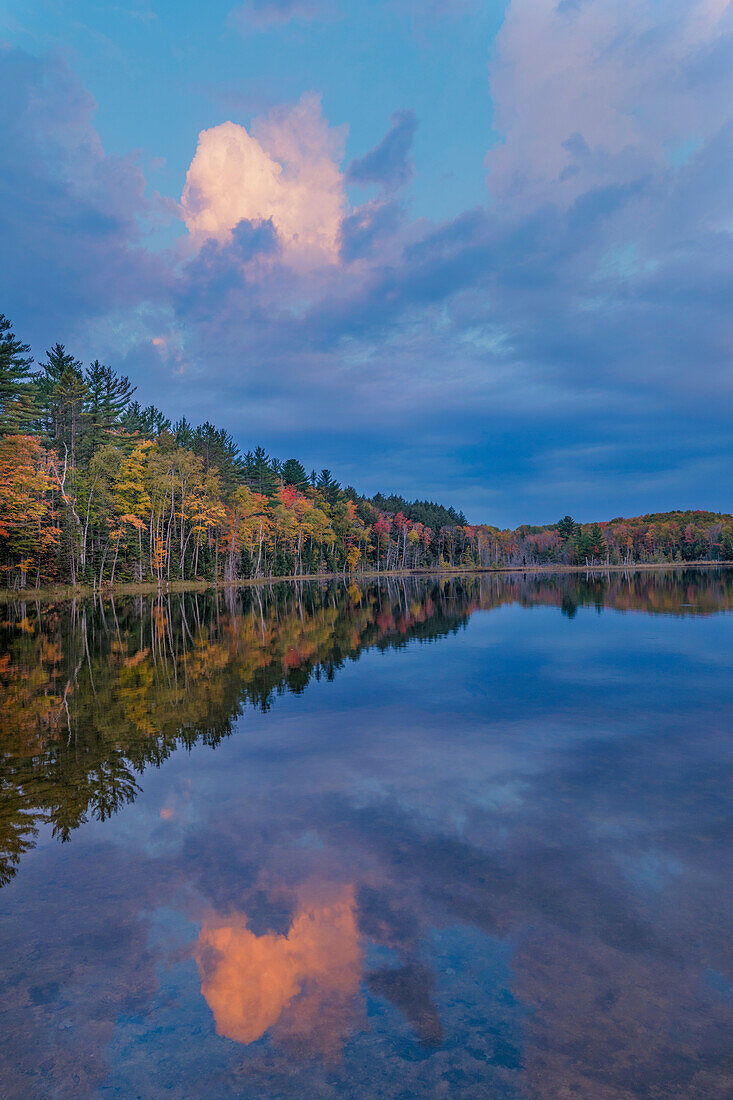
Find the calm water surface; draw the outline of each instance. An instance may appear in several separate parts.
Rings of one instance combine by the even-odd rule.
[[[241,593],[49,606],[20,605],[0,611],[0,1094],[4,1097],[261,1097],[722,1098],[733,1096],[731,825],[733,677],[733,573],[687,572],[590,578],[528,577],[393,582],[363,587],[281,585]]]

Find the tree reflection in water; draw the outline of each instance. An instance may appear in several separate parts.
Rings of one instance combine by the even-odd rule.
[[[5,608],[0,641],[2,767],[0,842],[8,903],[0,968],[8,1025],[0,1045],[10,1066],[9,1095],[87,1095],[107,1081],[122,1094],[247,1095],[448,1095],[628,1097],[725,1095],[728,1088],[730,916],[723,870],[729,824],[729,705],[724,620],[700,621],[733,605],[733,573],[669,572],[658,574],[391,580],[369,585],[295,585],[122,601]],[[507,611],[473,623],[465,639],[380,664],[338,673],[367,652],[429,643],[464,630],[472,614]],[[339,685],[261,717],[283,695],[303,692],[313,679],[338,680]],[[187,926],[183,943],[167,932],[158,946],[150,929],[174,912]],[[645,612],[646,619],[598,621],[582,607]],[[163,962],[192,981],[196,993],[167,992]],[[177,784],[164,780],[170,770],[197,744],[200,751]],[[47,843],[31,857],[38,830],[71,844]],[[553,616],[524,616],[516,608],[555,607]]]

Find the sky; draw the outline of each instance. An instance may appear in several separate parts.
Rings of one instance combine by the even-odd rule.
[[[567,513],[586,521],[679,508],[733,509],[733,185],[733,2],[729,0],[364,0],[150,0],[1,0],[0,16],[0,307],[39,359],[57,339],[84,361],[99,358],[132,379],[141,403],[226,428],[245,450],[259,443],[281,459],[294,456],[367,494],[378,490],[455,504],[475,523],[549,523]]]

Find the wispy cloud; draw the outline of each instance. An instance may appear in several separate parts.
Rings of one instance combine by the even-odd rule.
[[[305,22],[310,22],[316,19],[333,17],[336,10],[335,0],[244,0],[244,2],[232,10],[229,17],[229,23],[244,33],[253,30],[264,30],[282,25],[294,20]]]

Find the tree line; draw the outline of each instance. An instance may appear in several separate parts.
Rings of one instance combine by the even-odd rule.
[[[119,583],[184,581],[233,582],[246,578],[421,569],[677,561],[733,559],[732,517],[700,512],[674,513],[584,526],[567,517],[555,525],[504,531],[490,525],[469,525],[463,512],[428,501],[408,501],[397,495],[368,497],[340,484],[329,469],[308,472],[299,459],[276,460],[260,446],[243,453],[227,431],[207,422],[196,427],[183,418],[174,423],[154,405],[142,406],[129,379],[97,360],[85,366],[57,342],[37,364],[7,318],[0,314],[0,584],[19,589],[56,582],[104,587]]]

